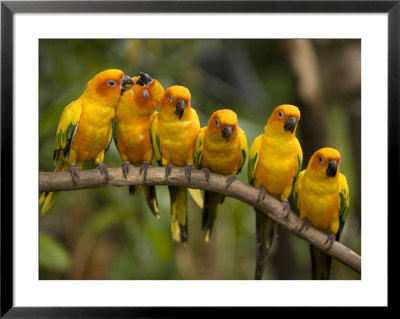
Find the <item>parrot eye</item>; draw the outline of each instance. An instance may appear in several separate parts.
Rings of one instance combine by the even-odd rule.
[[[319,156],[319,162],[322,164],[324,164],[324,161],[323,157]]]
[[[168,95],[168,100],[171,102],[173,102],[173,99],[171,95]]]
[[[220,126],[218,119],[217,120],[216,118],[215,123],[219,128]]]
[[[283,119],[284,117],[284,115],[282,111],[279,111],[278,116],[279,118]]]
[[[111,87],[115,87],[117,83],[115,81],[111,80],[107,81],[107,86]]]
[[[150,97],[148,96],[150,96],[148,91],[146,90],[144,90],[143,93],[144,98],[146,98],[146,99]]]

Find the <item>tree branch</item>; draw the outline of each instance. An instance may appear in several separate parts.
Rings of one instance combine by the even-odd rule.
[[[92,188],[111,186],[144,185],[169,185],[196,188],[220,193],[235,198],[256,208],[277,223],[304,240],[318,248],[326,252],[327,245],[325,243],[327,239],[327,235],[312,227],[299,233],[298,231],[303,221],[293,212],[285,219],[282,204],[277,200],[267,194],[264,200],[257,202],[257,198],[259,193],[258,189],[234,179],[230,186],[226,188],[226,177],[211,172],[209,182],[207,182],[201,170],[193,170],[190,183],[185,175],[183,168],[173,168],[170,176],[166,180],[165,175],[165,168],[161,167],[149,167],[145,181],[139,172],[139,168],[131,166],[127,179],[124,178],[121,168],[108,168],[110,180],[107,184],[98,169],[80,171],[80,175],[76,186],[73,182],[69,172],[40,172],[39,177],[39,191],[41,192],[74,190]],[[335,242],[327,254],[346,265],[358,273],[361,273],[361,257],[353,251],[339,242]]]

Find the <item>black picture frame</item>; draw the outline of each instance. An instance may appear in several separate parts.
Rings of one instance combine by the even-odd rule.
[[[125,307],[114,308],[110,307],[41,307],[27,308],[14,306],[13,297],[13,139],[13,23],[14,13],[109,13],[138,12],[211,13],[238,12],[254,13],[258,12],[281,13],[388,13],[388,19],[388,169],[388,212],[397,213],[398,207],[394,212],[394,201],[397,196],[397,187],[399,183],[399,159],[400,129],[399,122],[400,88],[400,1],[364,1],[359,1],[1,1],[1,282],[1,307],[0,317],[11,318],[102,318],[169,317],[174,318],[179,317],[217,315],[227,315],[234,310],[234,315],[246,314],[248,316],[255,311],[267,311],[271,315],[276,309],[255,308],[251,310],[218,308],[213,310],[202,308],[198,309],[174,307],[167,308]],[[389,224],[394,228],[393,218],[389,215]],[[307,309],[297,309],[299,315]],[[395,242],[388,239],[389,244]],[[389,296],[388,304],[391,304]]]

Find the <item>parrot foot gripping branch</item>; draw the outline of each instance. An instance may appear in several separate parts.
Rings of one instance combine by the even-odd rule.
[[[210,173],[210,179],[212,183],[207,181],[202,170],[193,170],[190,183],[185,175],[184,168],[180,168],[174,167],[167,179],[165,175],[165,168],[161,167],[149,167],[146,180],[144,181],[142,176],[139,172],[139,168],[133,167],[125,179],[121,168],[109,168],[109,172],[110,180],[108,184],[104,185],[104,178],[97,169],[87,170],[81,171],[79,180],[77,185],[72,181],[71,176],[68,172],[40,172],[39,177],[39,192],[53,192],[92,188],[108,186],[149,185],[170,185],[197,188],[220,193],[240,200],[256,208],[264,214],[286,229],[309,243],[326,252],[326,241],[328,236],[322,232],[310,226],[308,230],[299,231],[303,222],[297,215],[291,212],[286,219],[281,213],[283,208],[281,202],[266,194],[264,200],[258,201],[259,189],[238,181],[226,189],[226,180],[225,176],[213,173]],[[335,241],[332,247],[327,254],[349,267],[358,273],[361,273],[361,256],[339,242]]]
[[[323,148],[313,154],[306,169],[302,171],[303,153],[296,131],[300,118],[300,111],[297,106],[286,104],[275,107],[264,128],[264,133],[255,138],[251,146],[248,163],[248,185],[238,181],[236,176],[240,173],[247,159],[248,149],[246,134],[239,126],[237,114],[230,109],[219,109],[212,114],[207,125],[201,128],[198,114],[191,105],[191,93],[185,86],[175,85],[165,90],[159,82],[143,72],[132,78],[117,69],[110,69],[99,73],[89,81],[83,95],[65,107],[60,119],[53,148],[54,173],[40,172],[41,214],[46,213],[54,203],[58,191],[109,186],[128,186],[131,196],[142,188],[148,207],[155,217],[160,218],[155,185],[168,185],[171,215],[171,232],[173,240],[188,245],[188,191],[202,211],[202,228],[205,242],[209,242],[219,206],[224,202],[225,196],[230,196],[254,207],[256,215],[256,231],[257,255],[255,279],[262,279],[266,259],[274,240],[278,239],[279,227],[283,226],[311,244],[312,269],[313,279],[328,279],[332,256],[357,271],[361,272],[361,257],[338,242],[347,216],[349,205],[349,190],[345,176],[340,173],[341,154],[333,148]],[[121,168],[109,170],[104,163],[104,156],[113,140],[122,160]],[[83,163],[92,159],[96,165],[97,170],[81,171]],[[292,192],[299,217],[293,214],[288,199]],[[152,168],[153,160],[162,168]]]

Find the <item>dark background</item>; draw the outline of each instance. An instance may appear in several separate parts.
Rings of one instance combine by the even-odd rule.
[[[86,84],[96,73],[109,68],[118,68],[133,76],[142,70],[159,80],[165,88],[177,84],[187,86],[192,94],[192,105],[198,112],[202,126],[206,125],[209,117],[216,109],[231,108],[238,114],[239,124],[246,132],[249,148],[255,137],[261,133],[273,109],[280,104],[295,104],[300,108],[301,118],[297,134],[303,149],[304,156],[303,169],[315,150],[327,146],[337,148],[342,156],[341,172],[346,175],[350,190],[350,212],[340,241],[361,254],[361,205],[360,201],[361,143],[361,40],[314,40],[40,40],[40,89],[39,170],[53,171],[52,148],[59,118],[64,107],[83,93]],[[59,194],[54,205],[45,216],[40,217],[39,279],[253,279],[255,264],[255,220],[252,207],[228,197],[220,208],[211,240],[207,245],[202,239],[200,210],[190,199],[189,204],[189,245],[185,248],[172,242],[170,231],[169,195],[165,186],[157,186],[157,193],[160,206],[161,220],[156,220],[145,205],[142,194],[129,198],[127,188],[105,188],[64,192]],[[282,230],[280,238],[274,245],[266,268],[265,279],[310,279],[310,261],[308,244],[294,235]],[[333,261],[331,279],[361,279],[358,274],[338,262]],[[113,144],[105,159],[106,166],[117,167],[122,163]],[[247,183],[247,162],[238,179]],[[85,168],[94,168],[93,163],[87,163]]]

